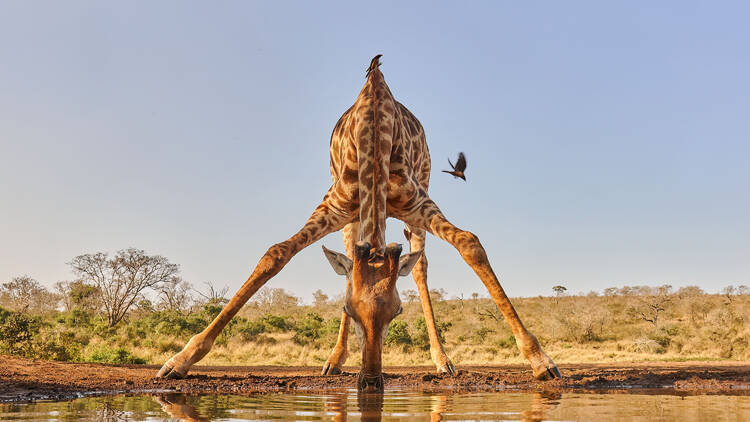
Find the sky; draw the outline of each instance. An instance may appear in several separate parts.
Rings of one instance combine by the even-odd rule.
[[[549,295],[558,283],[575,293],[626,285],[695,285],[712,292],[731,284],[750,284],[750,32],[747,2],[400,2],[365,2],[3,1],[0,12],[0,283],[25,273],[47,286],[74,277],[67,262],[79,254],[135,247],[180,263],[182,276],[200,289],[207,281],[237,291],[268,247],[289,237],[301,227],[330,185],[328,148],[332,127],[359,94],[370,58],[383,53],[381,69],[396,99],[408,107],[424,125],[433,163],[430,196],[454,224],[478,235],[509,296]],[[331,234],[299,253],[267,286],[284,288],[308,301],[318,288],[332,296],[343,293],[345,280],[332,271],[319,246],[343,250],[340,233]],[[428,285],[454,295],[487,294],[481,282],[450,245],[428,235]],[[461,150],[468,156],[467,183],[440,172]],[[400,221],[388,219],[387,241],[404,242]],[[415,288],[410,276],[397,282],[399,290]]]

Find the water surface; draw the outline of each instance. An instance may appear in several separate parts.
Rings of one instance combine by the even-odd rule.
[[[243,396],[227,395],[196,395],[168,394],[91,397],[59,402],[39,402],[27,404],[0,404],[0,420],[46,420],[69,421],[85,419],[115,421],[143,420],[150,421],[177,420],[199,421],[286,420],[378,421],[399,420],[460,420],[559,421],[563,420],[588,421],[750,421],[750,396],[696,395],[688,396],[621,393],[623,394],[568,393],[560,394],[515,392],[444,394],[390,391],[383,395],[359,395],[354,390],[338,393],[316,394],[292,393],[272,393]]]

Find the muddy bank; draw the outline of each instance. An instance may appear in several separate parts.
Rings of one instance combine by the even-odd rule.
[[[246,393],[297,390],[323,392],[355,388],[357,367],[345,368],[345,374],[333,376],[320,376],[318,367],[238,366],[195,367],[185,380],[167,380],[154,378],[158,366],[85,364],[38,361],[0,355],[0,401],[29,401],[45,399],[67,399],[89,394],[109,394],[175,391],[185,393]],[[683,394],[712,393],[750,395],[750,362],[695,362],[657,363],[582,364],[559,365],[564,379],[545,382],[533,380],[529,367],[518,365],[496,366],[461,366],[456,377],[435,375],[433,367],[387,367],[385,371],[385,389],[404,389],[429,392],[448,391],[500,391],[504,390],[561,392],[615,390],[613,391],[652,390]]]

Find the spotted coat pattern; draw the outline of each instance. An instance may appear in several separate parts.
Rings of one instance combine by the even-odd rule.
[[[376,67],[370,74],[355,102],[341,117],[334,127],[330,143],[330,167],[333,183],[330,200],[334,206],[358,213],[359,231],[354,234],[357,240],[366,241],[378,249],[385,248],[385,219],[389,216],[394,216],[416,206],[419,198],[424,198],[428,189],[431,165],[424,129],[418,119],[405,107],[395,100],[380,70]]]

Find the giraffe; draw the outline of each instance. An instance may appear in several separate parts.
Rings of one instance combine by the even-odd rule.
[[[427,194],[431,165],[424,129],[416,117],[405,107],[395,100],[379,68],[381,54],[372,60],[367,72],[366,82],[355,102],[342,116],[334,127],[330,144],[330,167],[333,183],[302,228],[287,240],[273,245],[263,255],[248,279],[212,322],[201,332],[192,337],[181,351],[168,360],[157,373],[158,377],[181,378],[187,375],[189,369],[209,352],[217,336],[253,294],[282,269],[296,253],[328,234],[343,229],[349,255],[355,258],[354,263],[372,256],[363,252],[369,246],[376,252],[396,253],[392,247],[385,247],[385,221],[387,217],[394,217],[404,222],[411,233],[410,251],[422,251],[426,231],[451,244],[482,281],[510,327],[520,352],[529,361],[534,377],[543,380],[561,377],[560,371],[523,324],[501,285],[490,264],[485,251],[477,236],[453,225]],[[439,368],[451,373],[456,372],[438,341],[426,284],[427,259],[423,254],[414,268],[414,278],[418,286],[430,333],[431,353]],[[339,341],[323,370],[334,374],[346,358],[345,345],[350,315],[345,311],[342,317]],[[346,266],[345,255],[338,253],[333,261]],[[348,279],[347,291],[353,287]]]

